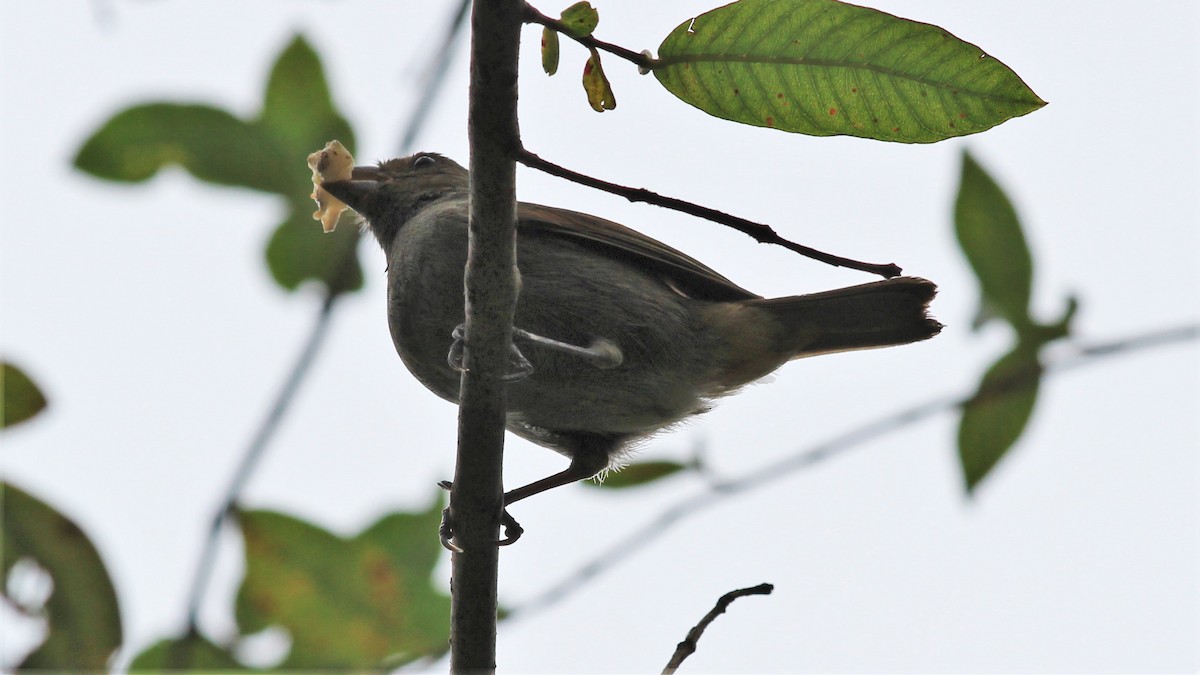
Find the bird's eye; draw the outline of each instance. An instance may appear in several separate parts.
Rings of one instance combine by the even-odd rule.
[[[412,165],[414,169],[420,169],[430,167],[436,163],[433,157],[428,155],[421,155],[415,158]]]

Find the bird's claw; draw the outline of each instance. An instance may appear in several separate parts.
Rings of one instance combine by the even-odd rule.
[[[596,367],[602,369],[610,369],[619,366],[623,361],[623,354],[621,350],[615,343],[603,338],[597,338],[586,348],[548,338],[514,327],[513,332],[514,341],[520,339],[581,358],[589,362]]]
[[[515,344],[510,344],[510,370],[501,377],[502,381],[511,382],[523,379],[533,372],[533,366]],[[465,365],[465,324],[460,324],[452,332],[453,341],[446,360],[452,369],[464,373],[467,369]]]
[[[439,539],[443,547],[455,553],[463,553],[463,549],[454,542],[454,530],[449,507],[443,509],[439,529]],[[501,523],[504,528],[504,537],[496,542],[497,546],[506,546],[514,543],[523,535],[524,529],[504,508],[501,517]],[[449,481],[439,481],[438,486],[447,491],[451,490],[453,484]]]
[[[513,342],[510,346],[510,369],[501,379],[507,382],[518,381],[530,375],[535,367],[521,352],[515,343],[519,340],[524,341],[581,358],[601,369],[615,368],[623,363],[623,353],[618,345],[607,339],[598,338],[587,347],[581,347],[545,337],[514,327],[513,332]],[[448,364],[458,372],[465,372],[465,324],[460,324],[452,332],[453,341],[447,357]]]

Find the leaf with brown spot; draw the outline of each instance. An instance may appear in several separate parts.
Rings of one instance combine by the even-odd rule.
[[[280,667],[287,669],[370,669],[393,667],[442,651],[446,643],[449,624],[450,598],[432,583],[431,574],[442,551],[437,535],[442,506],[441,495],[426,512],[389,514],[349,540],[285,514],[256,510],[239,514],[246,550],[246,575],[238,592],[236,614],[242,633],[255,633],[273,625],[284,627],[292,637],[292,648]]]

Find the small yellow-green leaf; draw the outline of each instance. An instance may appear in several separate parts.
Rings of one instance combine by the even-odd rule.
[[[239,514],[246,550],[246,575],[237,597],[236,616],[241,631],[252,634],[273,625],[284,627],[292,637],[292,648],[281,665],[283,669],[360,670],[393,667],[442,650],[449,630],[449,598],[431,582],[432,571],[441,552],[437,536],[442,504],[440,494],[429,510],[416,513],[399,513],[385,517],[357,536],[347,540],[311,524],[280,513],[256,511]]]
[[[985,374],[975,396],[964,406],[958,432],[958,450],[966,488],[969,492],[973,491],[1018,440],[1026,427],[1036,403],[1042,370],[1036,345],[1019,344],[1015,349],[998,360]]]
[[[136,656],[129,667],[129,672],[142,673],[152,672],[207,671],[247,671],[251,669],[238,662],[231,652],[200,635],[190,634],[181,638],[160,640]]]
[[[596,50],[592,49],[591,54],[584,68],[582,81],[590,105],[597,112],[615,109],[616,101],[610,85],[603,71],[599,55]]]
[[[979,282],[982,296],[981,304],[1004,318],[1021,334],[1027,333],[1034,324],[1028,313],[1032,286],[1032,259],[1019,219],[1011,202],[998,183],[964,150],[960,182],[954,210],[955,232],[961,249],[968,260]]]
[[[575,37],[585,37],[591,35],[599,23],[598,12],[586,1],[574,3],[560,14],[561,21],[566,27],[571,35]]]
[[[46,640],[20,664],[19,669],[43,669],[80,672],[105,670],[112,654],[122,643],[121,619],[115,589],[97,550],[77,524],[47,504],[9,483],[0,483],[3,536],[0,557],[5,582],[19,560],[30,559],[47,572],[53,583],[53,591],[43,609],[49,625]],[[7,593],[8,586],[6,582],[0,588]]]
[[[7,362],[0,362],[0,397],[4,401],[0,410],[0,429],[8,427],[32,418],[46,407],[47,403],[44,395],[28,375],[16,366]]]
[[[557,72],[560,56],[560,44],[557,32],[549,28],[544,28],[542,32],[541,45],[542,66],[547,75],[553,75]]]
[[[818,136],[847,135],[897,142],[926,143],[983,131],[1011,118],[1030,113],[1046,104],[1009,68],[977,47],[936,26],[903,19],[880,11],[829,0],[741,0],[683,22],[662,42],[654,72],[663,87],[684,101],[715,116],[747,124]]]
[[[582,484],[600,488],[619,489],[642,486],[662,479],[690,468],[689,465],[670,461],[646,461],[632,463],[616,471],[609,473],[602,482],[586,481]]]

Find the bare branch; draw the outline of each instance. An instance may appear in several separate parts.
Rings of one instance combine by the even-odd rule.
[[[702,618],[700,622],[689,631],[685,639],[678,644],[676,650],[667,665],[662,672],[666,675],[674,673],[686,658],[696,651],[699,639],[707,628],[719,615],[723,614],[735,599],[752,595],[768,595],[774,590],[774,586],[768,582],[752,587],[740,589],[724,594],[710,611]]]
[[[868,263],[833,255],[784,239],[771,227],[690,202],[661,195],[645,189],[628,187],[604,181],[570,170],[541,158],[522,147],[517,152],[516,159],[526,166],[590,187],[621,196],[632,202],[643,202],[678,211],[724,225],[751,236],[760,243],[776,244],[807,257],[833,266],[844,267],[875,274],[888,278],[899,276],[902,271],[897,265]]]
[[[519,0],[492,0],[473,4],[468,129],[470,149],[469,243],[464,282],[466,312],[464,365],[459,394],[458,452],[448,515],[460,551],[452,554],[451,671],[457,673],[495,672],[498,568],[498,536],[503,506],[502,468],[505,427],[504,386],[516,299],[516,184],[512,149],[518,147],[517,100],[519,41],[523,3]]]
[[[973,391],[966,395],[938,397],[880,418],[843,434],[770,463],[739,478],[711,484],[707,491],[684,498],[641,527],[622,538],[562,580],[510,612],[510,618],[526,617],[547,609],[656,540],[672,526],[732,497],[786,478],[797,472],[861,446],[872,440],[946,412],[958,409],[978,394]],[[1174,328],[1149,332],[1118,340],[1081,347],[1076,355],[1055,360],[1046,365],[1043,376],[1055,375],[1100,362],[1113,356],[1200,340],[1200,325],[1192,324]]]

